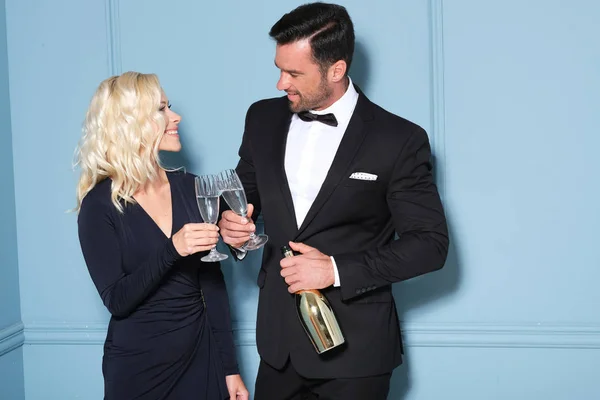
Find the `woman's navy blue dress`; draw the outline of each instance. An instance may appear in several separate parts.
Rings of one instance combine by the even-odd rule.
[[[230,319],[229,303],[224,280],[219,263],[205,263],[199,260],[206,252],[181,258],[171,241],[140,205],[126,205],[122,215],[111,202],[111,179],[106,179],[93,188],[83,201],[78,219],[79,235],[82,251],[92,279],[104,303],[111,315],[105,344],[102,368],[104,377],[106,400],[160,399],[187,400],[229,399],[224,376],[238,373]],[[182,172],[167,173],[171,189],[173,217],[172,235],[180,230],[187,222],[202,222],[196,203],[193,175]]]

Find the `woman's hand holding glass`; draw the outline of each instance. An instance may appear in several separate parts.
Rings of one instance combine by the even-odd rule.
[[[178,232],[173,235],[172,240],[174,246],[177,252],[182,256],[187,256],[195,253],[212,250],[215,247],[219,239],[218,228],[216,225],[204,223],[188,223],[181,228]]]

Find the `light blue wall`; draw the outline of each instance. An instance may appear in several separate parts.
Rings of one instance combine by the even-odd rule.
[[[13,399],[17,400],[23,398],[24,393],[22,344],[23,336],[23,326],[21,322],[19,287],[19,273],[17,251],[17,228],[15,214],[15,201],[12,140],[11,129],[11,111],[9,97],[9,77],[7,51],[6,24],[5,1],[0,0],[0,181],[2,185],[2,195],[0,199],[0,310],[0,399]]]
[[[24,399],[24,385],[23,362],[23,351],[21,345],[19,345],[12,350],[0,356],[0,399],[13,400],[20,400]],[[22,332],[21,335],[13,336],[13,338],[21,340],[11,340],[13,344],[22,343]],[[0,343],[1,346],[5,343]]]
[[[600,370],[600,295],[595,287],[600,275],[596,230],[600,222],[599,158],[595,156],[599,140],[600,49],[596,43],[600,33],[600,3],[590,0],[571,2],[548,0],[485,2],[469,0],[368,1],[341,0],[355,20],[358,45],[352,76],[374,102],[423,126],[430,135],[436,159],[436,170],[452,233],[452,247],[447,266],[437,273],[397,285],[395,291],[407,346],[406,363],[395,372],[391,399],[530,399],[563,400],[600,398],[600,385],[593,372]],[[180,133],[186,150],[171,162],[183,162],[194,172],[213,172],[235,165],[246,109],[256,99],[278,95],[275,86],[278,74],[273,64],[274,47],[266,32],[282,14],[302,3],[290,0],[221,1],[217,2],[139,0],[94,2],[6,0],[10,104],[12,130],[16,208],[3,197],[1,209],[13,223],[8,232],[13,299],[6,325],[19,321],[14,240],[17,232],[22,320],[25,325],[25,391],[28,399],[67,398],[93,399],[102,397],[101,349],[107,317],[85,268],[77,242],[75,216],[64,212],[74,205],[75,176],[70,164],[86,108],[97,83],[111,74],[129,70],[158,73],[176,111],[183,115]],[[225,265],[231,296],[242,371],[251,389],[258,361],[254,341],[257,290],[254,283],[260,254],[243,263]],[[2,126],[2,182],[12,181],[11,128]],[[4,78],[0,51],[0,90]]]
[[[0,180],[3,186],[0,202],[0,241],[2,245],[2,252],[0,252],[0,267],[3,273],[0,283],[0,330],[20,321],[17,247],[15,209],[13,161],[8,76],[8,65],[6,47],[6,31],[4,5],[3,0],[0,3]]]

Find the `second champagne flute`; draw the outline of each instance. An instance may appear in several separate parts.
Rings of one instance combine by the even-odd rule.
[[[247,200],[243,186],[239,177],[234,169],[228,169],[223,171],[219,175],[219,179],[222,186],[222,195],[231,210],[238,215],[247,218],[248,208]],[[255,250],[264,246],[268,240],[268,236],[265,234],[256,235],[253,231],[250,235],[250,240],[241,247],[244,250]]]
[[[195,185],[197,202],[200,213],[205,223],[212,224],[216,224],[219,213],[219,204],[220,190],[218,181],[214,175],[204,175],[195,177]],[[216,248],[212,248],[208,254],[200,259],[201,261],[208,262],[215,262],[227,259],[228,256],[217,251]]]

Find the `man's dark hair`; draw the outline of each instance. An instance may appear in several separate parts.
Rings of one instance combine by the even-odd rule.
[[[313,58],[320,67],[322,72],[326,71],[332,64],[343,59],[347,65],[346,74],[350,68],[353,56],[355,40],[354,30],[352,21],[345,7],[338,5],[318,2],[301,5],[285,15],[271,27],[269,34],[280,46],[308,38],[311,46]]]

